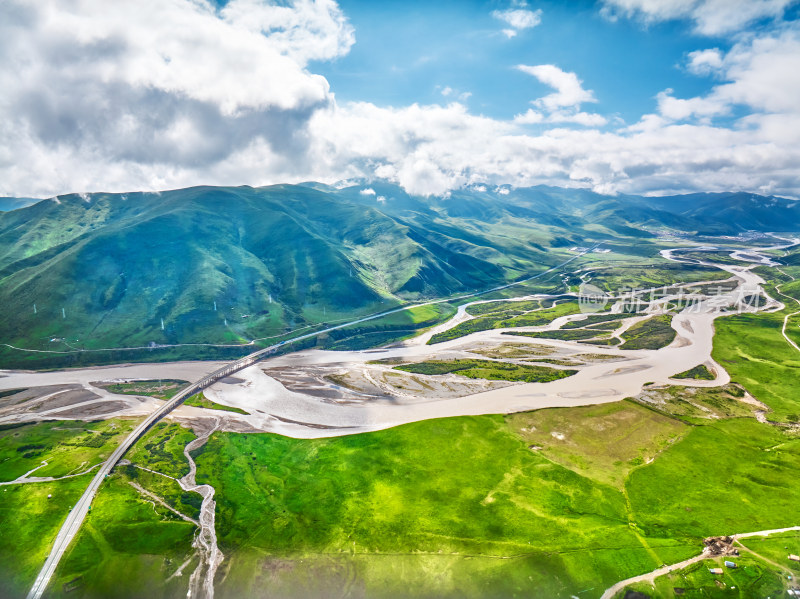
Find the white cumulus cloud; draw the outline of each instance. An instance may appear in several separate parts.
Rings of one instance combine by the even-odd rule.
[[[698,75],[708,75],[719,71],[723,66],[723,53],[717,48],[713,48],[689,52],[688,57],[687,69],[691,72]]]
[[[516,69],[533,76],[543,83],[555,89],[555,92],[536,100],[536,104],[549,110],[553,110],[563,107],[574,107],[586,102],[596,102],[593,92],[582,87],[582,83],[575,73],[564,71],[553,64],[545,64],[532,66],[519,64]]]
[[[740,189],[800,197],[800,26],[793,23],[738,36],[730,50],[701,49],[687,55],[688,71],[716,77],[708,94],[683,99],[666,89],[653,99],[651,112],[629,127],[581,109],[596,100],[577,75],[550,64],[516,67],[554,89],[512,119],[493,118],[471,112],[458,89],[440,90],[450,104],[386,107],[367,102],[337,102],[325,79],[312,72],[314,61],[335,59],[349,51],[355,36],[340,8],[330,0],[233,0],[220,10],[201,0],[2,0],[0,10],[0,195],[51,197],[67,192],[152,190],[206,184],[229,185],[381,178],[401,184],[410,194],[446,194],[454,188],[478,185],[501,190],[537,184],[590,188],[602,192],[659,193]],[[366,186],[361,192],[378,200],[378,193]]]
[[[602,13],[610,18],[615,19],[621,16],[641,18],[645,23],[676,19],[688,19],[693,21],[695,29],[698,33],[715,36],[737,31],[758,20],[768,18],[777,18],[783,15],[784,10],[796,0],[603,0]]]
[[[542,9],[532,10],[525,8],[511,8],[504,10],[496,10],[492,12],[492,16],[497,19],[506,23],[509,27],[502,30],[505,35],[510,38],[516,36],[519,31],[532,28],[537,26],[541,23]]]

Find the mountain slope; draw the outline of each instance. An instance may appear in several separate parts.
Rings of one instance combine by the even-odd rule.
[[[43,349],[70,347],[92,348],[145,346],[152,343],[241,343],[254,338],[275,336],[304,325],[378,311],[402,301],[451,295],[465,290],[495,285],[544,268],[559,257],[517,241],[508,257],[498,239],[454,226],[446,227],[431,220],[391,217],[375,207],[307,187],[281,185],[258,189],[201,187],[160,193],[68,195],[0,215],[0,299],[8,316],[0,321],[0,340],[13,345]]]
[[[196,187],[159,193],[69,194],[0,214],[0,299],[5,311],[0,323],[0,343],[41,350],[87,349],[185,343],[240,344],[254,339],[272,338],[303,327],[380,311],[399,303],[484,289],[530,276],[575,255],[567,248],[599,242],[635,255],[655,254],[654,231],[668,229],[690,232],[737,233],[744,228],[768,230],[800,230],[798,202],[749,194],[696,194],[671,198],[609,197],[588,191],[544,187],[458,190],[445,197],[416,198],[386,181],[340,188],[315,183],[262,187]]]

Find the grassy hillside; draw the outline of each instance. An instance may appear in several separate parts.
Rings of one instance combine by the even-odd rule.
[[[1,367],[47,367],[133,360],[165,360],[183,358],[231,358],[248,350],[242,344],[263,344],[323,323],[340,322],[408,302],[487,289],[534,275],[577,255],[573,248],[601,245],[622,256],[652,260],[662,246],[651,230],[700,230],[724,208],[717,197],[666,200],[603,196],[586,191],[542,187],[493,190],[463,189],[444,197],[414,198],[395,185],[379,182],[340,189],[317,184],[246,187],[199,187],[161,192],[68,194],[0,214],[0,295],[5,317],[0,320]],[[800,226],[794,206],[771,198],[735,198],[729,210],[772,206],[771,219],[759,217],[755,225]],[[11,347],[57,353],[24,353]],[[185,349],[165,345],[204,344]],[[99,353],[75,354],[80,350],[105,350]],[[108,348],[125,348],[112,355]]]
[[[568,257],[565,251],[548,251],[557,235],[528,215],[516,219],[506,209],[498,209],[494,222],[450,216],[445,212],[408,211],[401,217],[335,193],[305,187],[280,185],[261,189],[201,187],[160,193],[68,195],[0,215],[0,301],[11,316],[0,321],[0,341],[15,346],[46,351],[72,352],[76,349],[123,348],[185,343],[241,345],[255,339],[267,341],[303,327],[373,313],[404,302],[486,288],[536,273]],[[7,366],[22,357],[6,349],[0,359]],[[525,230],[525,237],[508,232]]]

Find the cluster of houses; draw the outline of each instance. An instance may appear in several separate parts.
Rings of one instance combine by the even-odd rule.
[[[787,589],[787,594],[792,597],[796,597],[800,598],[800,589],[797,588]],[[709,568],[709,573],[716,575],[722,575],[724,572],[723,568],[716,567],[714,568]],[[736,563],[725,559],[724,564],[728,569],[735,569],[738,567]],[[800,556],[791,553],[787,558],[792,561],[800,562]],[[792,576],[787,577],[791,580]]]
[[[709,572],[716,575],[720,575],[724,573],[724,569],[717,567],[713,568],[709,568]],[[724,564],[727,568],[732,569],[737,568],[737,564],[731,561],[725,560]],[[787,558],[792,561],[800,562],[800,556],[791,553]],[[797,596],[800,596],[800,592],[798,592]]]

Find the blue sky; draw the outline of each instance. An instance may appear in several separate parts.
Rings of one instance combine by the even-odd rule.
[[[153,190],[202,184],[257,185],[314,180],[330,183],[383,178],[419,195],[444,194],[464,186],[544,184],[587,188],[603,193],[667,194],[700,191],[742,190],[800,198],[800,0],[494,0],[490,1],[218,0],[4,0],[0,10],[0,195],[44,197],[66,192]]]
[[[578,75],[599,100],[595,111],[633,123],[643,114],[654,110],[656,93],[671,87],[681,96],[698,96],[712,87],[708,79],[687,74],[681,66],[689,52],[705,47],[729,48],[732,42],[724,37],[710,38],[694,34],[684,21],[675,20],[643,27],[640,22],[625,19],[612,22],[602,17],[594,1],[530,3],[529,9],[542,11],[542,23],[509,39],[501,33],[504,24],[491,16],[493,11],[509,7],[507,3],[455,1],[433,2],[370,2],[344,0],[340,4],[355,29],[356,43],[348,54],[331,62],[315,64],[313,68],[328,79],[338,98],[345,101],[365,101],[396,106],[414,103],[446,103],[440,91],[445,87],[472,94],[466,103],[476,112],[496,118],[509,118],[527,109],[529,101],[549,93],[547,86],[512,68],[518,64],[553,64]]]

